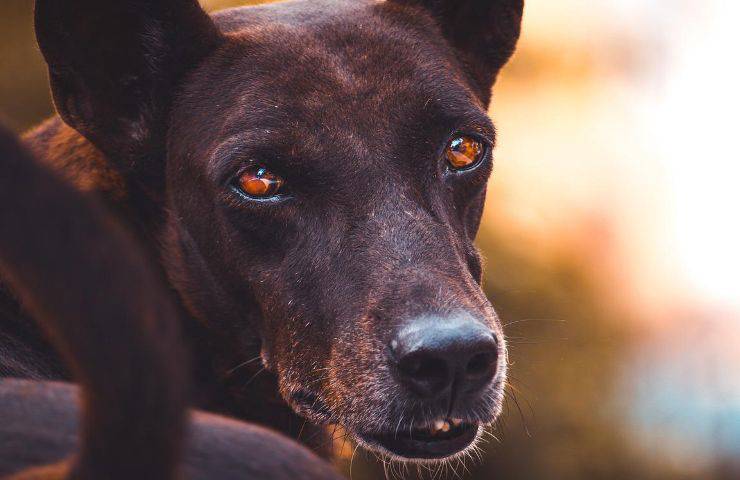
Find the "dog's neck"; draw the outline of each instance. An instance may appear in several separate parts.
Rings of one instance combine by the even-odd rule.
[[[130,181],[113,167],[104,154],[78,132],[63,122],[60,117],[56,115],[25,134],[24,140],[34,155],[76,187],[80,191],[92,193],[99,197],[117,216],[140,236],[148,237],[144,243],[147,247],[162,224],[163,212],[161,199],[153,198],[152,189]]]

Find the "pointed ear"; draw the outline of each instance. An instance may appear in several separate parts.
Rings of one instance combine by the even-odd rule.
[[[209,17],[194,0],[37,0],[35,14],[37,40],[48,65],[53,96],[57,109],[64,121],[77,130],[108,156],[125,174],[143,167],[144,157],[153,157],[157,148],[163,148],[167,117],[173,93],[180,79],[220,42],[221,36]]]
[[[520,34],[524,0],[388,0],[389,2],[417,7],[424,10],[432,16],[451,45],[459,52],[461,61],[483,100],[487,104],[490,99],[490,91],[499,71],[506,63],[513,53]]]

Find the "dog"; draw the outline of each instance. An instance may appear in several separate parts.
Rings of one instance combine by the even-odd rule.
[[[35,155],[83,191],[102,199],[117,220],[132,230],[177,297],[182,329],[194,355],[192,372],[198,407],[262,424],[297,438],[306,419],[314,431],[334,423],[365,448],[400,461],[437,462],[466,454],[501,411],[507,371],[506,344],[500,321],[481,288],[481,258],[473,242],[478,229],[493,161],[495,131],[487,112],[495,79],[513,53],[520,34],[523,0],[300,0],[227,10],[208,16],[194,0],[100,2],[96,0],[37,0],[35,16],[38,42],[46,61],[58,115],[24,137]],[[70,373],[9,289],[2,299],[2,371],[8,376],[53,380],[70,379]],[[322,453],[320,436],[310,434],[306,443]]]
[[[177,309],[159,275],[134,240],[95,199],[85,196],[36,163],[7,132],[0,129],[0,200],[14,208],[0,209],[0,270],[31,313],[40,322],[82,386],[82,395],[70,384],[29,380],[3,379],[0,384],[0,476],[12,475],[13,480],[78,478],[105,479],[231,479],[258,478],[272,480],[341,478],[330,466],[303,447],[269,430],[211,414],[185,411],[187,377],[181,367],[186,361],[179,334]],[[44,222],[48,233],[37,236],[37,222]],[[78,396],[83,399],[84,415],[78,419]],[[78,284],[67,285],[66,280],[72,271]]]

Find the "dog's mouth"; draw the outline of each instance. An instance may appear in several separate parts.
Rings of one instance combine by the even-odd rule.
[[[438,460],[453,456],[463,451],[476,441],[480,428],[479,424],[463,422],[459,419],[439,419],[427,427],[407,429],[391,432],[369,433],[354,433],[361,443],[372,449],[380,450],[396,457],[421,460]]]
[[[481,425],[454,418],[444,419],[440,418],[422,427],[406,428],[399,428],[393,431],[367,432],[353,431],[354,436],[361,445],[370,450],[374,450],[401,459],[426,460],[441,460],[455,455],[465,450],[475,442],[481,430]],[[292,396],[293,404],[298,412],[313,419],[319,423],[331,423],[331,414],[328,408],[315,394],[302,390]]]

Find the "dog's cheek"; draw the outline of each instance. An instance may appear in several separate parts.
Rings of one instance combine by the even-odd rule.
[[[282,394],[287,397],[299,390],[319,386],[315,378],[317,373],[324,373],[325,362],[317,352],[319,350],[318,339],[305,329],[305,325],[301,325],[296,319],[301,318],[289,309],[280,309],[281,314],[267,320],[270,325],[269,333],[263,341],[263,359],[267,357],[266,367],[277,373]]]
[[[293,363],[292,346],[294,342],[288,325],[281,318],[272,318],[268,316],[264,319],[265,325],[262,337],[261,355],[265,368],[274,373],[278,374],[279,379],[295,377],[295,370]]]
[[[272,264],[276,263],[283,259],[290,250],[292,246],[296,244],[297,232],[295,226],[289,222],[279,222],[274,219],[257,218],[240,218],[233,223],[234,227],[231,234],[232,243],[246,249],[250,258],[257,261],[269,259]]]

